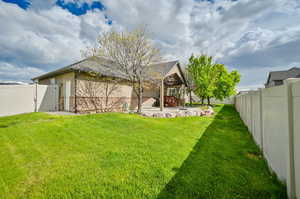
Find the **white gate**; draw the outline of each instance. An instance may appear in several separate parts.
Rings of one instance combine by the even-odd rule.
[[[37,111],[41,112],[54,111],[58,111],[58,107],[59,99],[58,100],[59,94],[59,87],[56,85],[47,85],[49,86],[38,85],[38,88],[36,93],[37,105]]]

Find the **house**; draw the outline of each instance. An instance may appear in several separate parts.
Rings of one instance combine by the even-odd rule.
[[[132,86],[124,73],[118,69],[114,62],[101,57],[94,56],[70,65],[31,79],[38,84],[47,85],[58,85],[59,91],[59,104],[58,106],[60,111],[66,111],[82,113],[91,112],[124,111],[137,109],[137,98]],[[165,106],[178,106],[184,104],[184,96],[187,85],[187,83],[178,61],[172,61],[159,63],[149,66],[147,73],[150,81],[147,80],[143,89],[143,108],[148,108],[159,105],[162,110]]]
[[[282,71],[274,71],[270,72],[266,83],[265,86],[266,88],[276,86],[281,85],[283,84],[283,80],[290,78],[300,78],[300,68],[294,67],[288,70]]]

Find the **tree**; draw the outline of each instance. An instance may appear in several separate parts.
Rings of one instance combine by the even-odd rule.
[[[236,94],[236,86],[240,81],[240,74],[235,70],[230,73],[229,74],[227,70],[224,66],[223,69],[223,70],[220,75],[217,82],[216,83],[216,87],[214,91],[214,96],[216,99],[223,100],[226,98]]]
[[[113,31],[102,34],[98,37],[96,47],[88,48],[85,53],[87,56],[94,55],[103,57],[113,61],[114,63],[121,72],[124,73],[126,79],[132,84],[133,90],[137,97],[138,107],[138,113],[142,113],[143,89],[146,85],[145,81],[151,81],[155,82],[154,75],[149,75],[150,71],[150,65],[161,60],[160,53],[158,49],[154,47],[150,39],[147,38],[146,34],[146,30],[143,26],[143,28],[139,28],[129,32],[128,31],[120,32]]]
[[[189,60],[188,71],[193,80],[193,91],[201,100],[203,105],[206,98],[210,106],[210,99],[213,97],[223,100],[224,98],[228,97],[234,93],[236,84],[240,81],[240,76],[237,71],[233,71],[229,74],[226,68],[223,64],[214,63],[211,57],[204,55],[197,57],[192,55]]]
[[[117,98],[111,97],[118,91],[119,87],[120,79],[109,77],[105,77],[98,73],[94,72],[87,72],[86,79],[78,81],[78,86],[76,95],[78,96],[80,105],[82,109],[87,109],[87,111],[105,112],[109,112],[115,110],[116,108],[120,108],[121,104],[122,104],[123,100],[122,98]]]
[[[203,55],[199,57],[195,57],[192,55],[189,60],[188,70],[193,80],[194,85],[193,86],[193,91],[201,100],[202,104],[204,103],[204,99],[208,99],[209,105],[210,103],[210,98],[213,97],[213,92],[215,88],[215,84],[217,73],[217,65],[215,65],[212,61],[212,57],[210,57]]]
[[[187,92],[189,96],[189,103],[191,107],[192,105],[192,100],[193,102],[192,95],[192,94],[194,86],[194,82],[192,77],[191,74],[190,74],[188,69],[186,68],[184,71],[184,75],[188,84],[187,88],[186,89]]]

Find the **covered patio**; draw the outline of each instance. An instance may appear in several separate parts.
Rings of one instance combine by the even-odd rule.
[[[185,107],[185,100],[186,90],[188,86],[185,78],[182,72],[178,66],[176,70],[172,70],[161,78],[159,90],[160,90],[159,97],[160,107],[143,108],[142,115],[146,117],[167,118],[181,117],[192,116],[199,116],[212,115],[214,112],[212,107],[207,107],[209,108],[204,110],[200,107]]]
[[[160,111],[164,111],[165,108],[169,108],[169,110],[177,110],[183,107],[184,107],[185,101],[184,101],[186,90],[187,85],[185,80],[184,77],[182,77],[180,73],[175,73],[171,74],[167,74],[161,81],[160,90]]]

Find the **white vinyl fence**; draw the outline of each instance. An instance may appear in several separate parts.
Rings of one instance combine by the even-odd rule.
[[[272,171],[273,170],[281,180],[287,183],[288,194],[290,199],[300,198],[300,79],[289,79],[284,81],[284,85],[269,88],[261,89],[257,91],[250,91],[247,93],[236,96],[235,103],[236,108],[244,122],[253,136],[254,139],[263,152],[263,153]]]
[[[226,98],[223,100],[218,100],[213,98],[210,100],[212,104],[234,104],[235,96],[231,96],[231,97]],[[207,103],[207,100],[206,101]]]
[[[44,111],[54,111],[58,110],[58,86],[54,85],[0,85],[0,116],[4,116],[39,111],[43,112]]]

